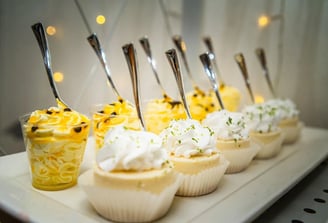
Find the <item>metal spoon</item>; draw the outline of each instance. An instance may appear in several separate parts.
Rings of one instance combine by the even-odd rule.
[[[137,113],[142,126],[143,130],[145,130],[145,126],[144,121],[141,110],[140,102],[139,87],[139,83],[137,63],[136,52],[132,43],[128,43],[122,47],[127,63],[129,68],[131,80],[132,81],[133,93],[136,106]]]
[[[158,73],[156,67],[156,62],[154,58],[153,59],[152,54],[148,38],[149,37],[145,36],[141,38],[140,37],[139,41],[143,48],[146,54],[147,58],[148,61],[151,66],[153,72],[155,76],[157,82],[161,89],[164,96],[164,97],[167,96],[167,95],[160,81]]]
[[[174,74],[178,87],[181,98],[187,115],[190,120],[191,118],[191,114],[188,107],[186,99],[185,94],[183,83],[182,76],[178,59],[175,49],[171,49],[165,52],[168,60],[170,64]]]
[[[186,69],[187,71],[188,76],[190,79],[194,88],[199,89],[196,84],[195,80],[194,80],[188,64],[186,54],[186,49],[187,51],[186,45],[184,41],[181,36],[177,35],[174,35],[172,38],[172,39],[176,46],[179,51],[183,61]]]
[[[207,75],[209,79],[213,89],[215,93],[221,108],[222,109],[224,109],[224,105],[222,100],[221,99],[218,88],[216,75],[212,68],[211,60],[210,57],[209,53],[204,53],[199,56],[205,70],[205,72]]]
[[[266,79],[268,85],[273,96],[276,97],[276,95],[270,78],[269,73],[267,66],[266,60],[265,53],[263,48],[257,48],[255,51],[256,54],[260,62],[262,68],[264,72],[264,75]]]
[[[210,58],[214,66],[217,76],[219,80],[220,86],[220,88],[222,88],[226,85],[225,84],[222,77],[220,73],[220,71],[216,62],[216,57],[215,55],[213,46],[211,38],[208,36],[207,36],[203,38],[203,40],[208,49],[208,50],[210,54]]]
[[[242,53],[239,53],[235,55],[234,58],[237,63],[238,64],[244,78],[245,83],[251,98],[252,102],[255,103],[255,100],[251,87],[248,73],[245,61],[245,59]]]
[[[119,93],[115,86],[115,85],[111,77],[110,69],[109,68],[106,61],[106,56],[102,48],[99,40],[96,34],[94,33],[87,37],[87,39],[91,46],[94,50],[104,69],[108,80],[114,92],[119,99],[123,99],[122,98]]]
[[[44,64],[47,74],[49,82],[56,100],[58,106],[61,107],[69,107],[61,98],[56,87],[53,77],[53,74],[51,66],[51,58],[47,40],[45,32],[42,23],[37,23],[31,26],[31,27],[38,42],[43,58]]]

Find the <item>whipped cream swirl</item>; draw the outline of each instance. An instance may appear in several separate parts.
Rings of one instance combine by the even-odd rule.
[[[208,114],[206,118],[202,121],[203,126],[207,126],[212,129],[214,130],[215,134],[218,139],[229,140],[240,140],[247,139],[249,136],[249,130],[246,125],[245,118],[244,114],[243,114],[239,112],[232,112],[225,110],[221,110],[219,111],[213,112]]]
[[[276,107],[272,107],[270,104],[264,103],[262,104],[256,104],[248,106],[247,106],[243,109],[243,113],[244,113],[246,117],[246,121],[249,128],[254,131],[262,133],[266,133],[270,132],[275,131],[278,129],[278,124],[280,120],[281,119],[279,114],[277,111]]]
[[[160,137],[150,132],[129,130],[121,125],[109,129],[105,137],[103,147],[99,150],[96,157],[96,161],[100,168],[106,171],[111,171],[115,170],[118,171],[127,170],[140,171],[161,168],[164,163],[168,160],[168,155],[166,151],[162,146],[162,141]]]
[[[206,155],[210,155],[217,152],[215,146],[216,141],[214,133],[211,129],[207,127],[203,127],[198,121],[190,119],[184,120],[174,120],[170,122],[169,126],[160,133],[160,136],[163,140],[163,145],[167,150],[171,154],[178,157],[180,156],[188,158],[192,156]]]

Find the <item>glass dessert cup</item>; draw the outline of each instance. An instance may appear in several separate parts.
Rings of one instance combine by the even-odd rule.
[[[91,110],[92,118],[92,123],[93,133],[95,140],[95,148],[97,152],[103,145],[104,139],[106,134],[109,129],[115,126],[122,125],[129,129],[136,130],[140,130],[141,128],[139,120],[136,113],[132,108],[126,109],[118,109],[122,113],[114,112],[110,112],[110,113],[105,110],[105,106],[111,106],[104,104],[98,104],[93,106]]]
[[[85,122],[75,125],[59,125],[50,123],[37,126],[28,122],[30,114],[27,114],[19,118],[22,130],[25,145],[28,157],[32,184],[36,189],[52,191],[61,190],[74,186],[77,182],[84,153],[89,133],[89,123]],[[42,131],[38,131],[38,129],[42,129]]]

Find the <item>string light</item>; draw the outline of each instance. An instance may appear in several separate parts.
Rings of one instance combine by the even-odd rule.
[[[53,26],[48,26],[46,29],[47,34],[51,36],[56,34],[56,28]]]
[[[106,21],[106,20],[105,16],[101,15],[98,15],[96,18],[96,22],[101,25],[105,23]]]
[[[59,72],[55,72],[53,75],[54,81],[59,83],[63,81],[64,77],[63,73]]]

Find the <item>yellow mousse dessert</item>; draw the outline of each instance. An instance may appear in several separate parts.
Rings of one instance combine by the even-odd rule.
[[[283,143],[288,144],[293,143],[299,138],[303,124],[299,120],[299,111],[296,107],[295,103],[292,101],[288,99],[273,99],[266,102],[264,103],[266,103],[273,107],[277,110],[277,112],[281,119],[278,125],[282,130],[284,134],[284,139]]]
[[[161,138],[153,133],[142,131],[129,130],[122,126],[117,126],[110,129],[106,135],[103,147],[98,151],[94,168],[89,170],[80,176],[79,182],[86,194],[91,204],[100,215],[109,220],[121,222],[148,222],[156,220],[166,214],[172,203],[176,192],[181,183],[181,177],[173,171],[172,163],[168,159],[168,155],[166,151],[162,146]]]
[[[169,125],[170,121],[173,120],[185,119],[186,118],[186,114],[182,104],[180,101],[176,101],[166,95],[161,99],[155,99],[148,102],[146,107],[145,114],[146,129],[151,132],[158,134]]]
[[[259,151],[259,147],[254,143],[250,141],[249,134],[249,130],[246,125],[245,117],[242,113],[236,112],[230,112],[226,110],[222,110],[220,111],[214,112],[207,115],[206,119],[202,122],[203,126],[207,126],[212,129],[215,133],[216,139],[216,145],[219,150],[225,157],[230,163],[226,173],[233,173],[240,172],[246,169],[250,164],[253,159]]]
[[[247,123],[250,129],[250,133],[249,133],[251,140],[260,146],[260,151],[257,153],[256,158],[263,159],[271,158],[275,156],[280,152],[282,148],[282,144],[284,136],[281,130],[278,126],[280,120],[280,116],[277,114],[277,110],[273,107],[268,104],[262,103],[264,104],[257,104],[248,106],[243,109],[243,113],[244,113],[246,117]]]
[[[226,110],[233,112],[234,112],[238,111],[240,104],[241,98],[241,94],[239,90],[238,89],[231,86],[230,86],[224,85],[226,86],[220,87],[219,92],[223,103]],[[215,92],[211,90],[209,94],[212,99],[216,109],[214,110],[216,111],[220,109],[220,106],[216,97]]]
[[[223,175],[229,164],[227,160],[219,153],[215,146],[215,140],[214,133],[211,129],[204,127],[196,120],[186,119],[188,120],[182,120],[172,121],[169,126],[159,135],[163,140],[163,146],[166,148],[170,155],[170,160],[173,162],[175,171],[183,175],[183,181],[176,195],[185,196],[197,196],[213,192],[218,186],[219,182]]]
[[[104,138],[107,131],[111,128],[115,126],[123,124],[126,127],[133,130],[140,130],[140,123],[134,106],[126,100],[120,98],[119,100],[110,104],[101,105],[97,106],[92,113],[93,132],[94,134],[96,146],[96,151],[103,146]]]
[[[80,169],[80,165],[82,161],[89,132],[90,122],[87,117],[77,112],[65,107],[52,107],[42,110],[37,110],[26,116],[21,119],[22,128],[27,152],[29,160],[32,180],[32,184],[35,188],[43,190],[61,190],[72,186],[76,184]]]
[[[217,99],[213,97],[212,98],[210,94],[207,94],[203,91],[197,87],[191,92],[187,93],[186,97],[187,99],[188,104],[190,108],[190,112],[193,119],[200,121],[204,119],[208,113],[212,112],[218,109],[219,108],[215,106],[215,102]]]

